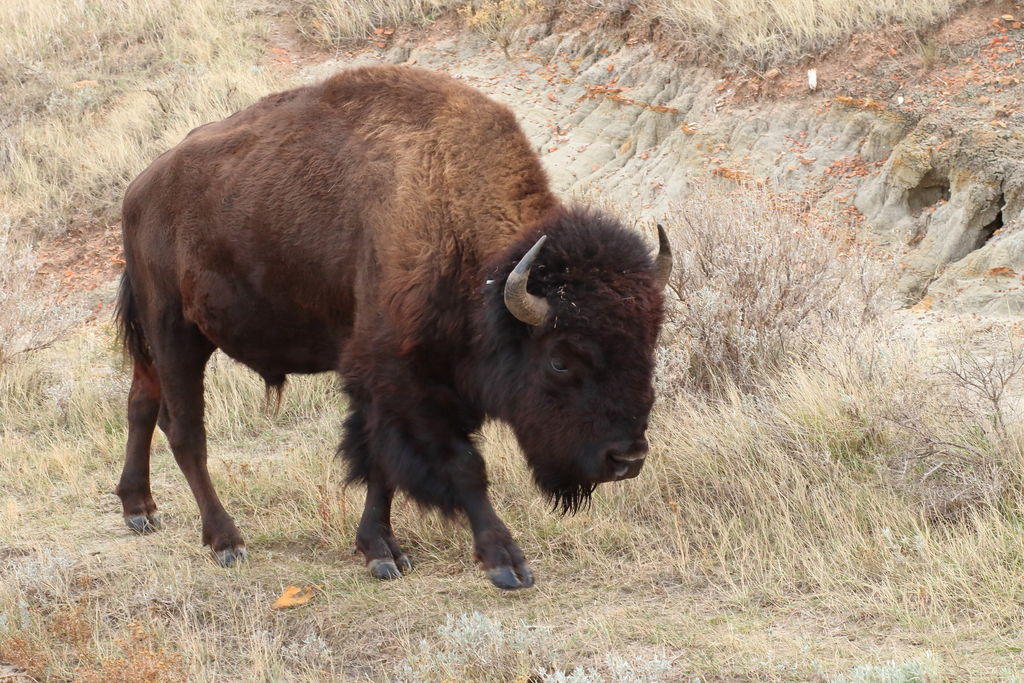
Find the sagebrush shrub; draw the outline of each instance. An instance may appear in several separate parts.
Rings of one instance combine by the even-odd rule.
[[[0,222],[0,368],[14,356],[47,346],[54,341],[69,325],[69,313],[53,304],[52,288],[34,281],[36,269],[36,258],[32,247],[18,245],[13,238],[11,222]]]
[[[883,269],[824,220],[814,217],[759,186],[749,186],[726,192],[697,185],[684,202],[673,207],[666,221],[676,260],[668,294],[663,344],[659,352],[661,389],[670,394],[691,388],[717,394],[735,387],[745,391],[753,391],[764,372],[778,369],[832,336],[854,332],[877,315]]]

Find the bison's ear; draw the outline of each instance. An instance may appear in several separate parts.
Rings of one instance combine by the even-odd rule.
[[[504,301],[507,308],[512,315],[522,322],[535,326],[540,325],[546,320],[550,307],[546,299],[530,294],[527,288],[530,270],[535,259],[547,238],[546,235],[540,237],[536,242],[517,264],[508,277],[504,290]]]
[[[673,259],[670,244],[666,233],[660,222],[657,226],[659,242],[659,252],[655,260],[655,279],[659,290],[665,288],[669,282],[673,266]]]

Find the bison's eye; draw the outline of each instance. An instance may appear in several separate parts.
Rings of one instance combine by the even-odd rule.
[[[564,360],[558,357],[552,357],[550,360],[550,368],[557,373],[564,373],[568,372],[568,367],[564,361]]]

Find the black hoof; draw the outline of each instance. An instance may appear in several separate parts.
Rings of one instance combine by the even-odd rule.
[[[213,552],[215,561],[222,567],[231,567],[244,562],[248,560],[247,548],[244,545]]]
[[[141,515],[125,516],[124,519],[127,526],[131,531],[140,534],[145,534],[154,532],[160,529],[162,525],[161,513],[157,512],[150,515]]]
[[[367,565],[371,575],[380,580],[391,580],[399,578],[404,574],[412,571],[412,566],[406,555],[400,555],[397,561],[381,559],[373,559]]]
[[[486,570],[491,582],[497,587],[504,590],[513,590],[532,587],[534,583],[534,578],[533,573],[529,566],[525,564],[521,564],[514,568],[509,566],[503,566],[491,568]]]

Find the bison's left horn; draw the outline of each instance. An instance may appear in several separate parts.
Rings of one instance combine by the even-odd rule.
[[[547,317],[550,307],[546,299],[530,294],[527,290],[528,279],[532,264],[547,238],[542,235],[538,240],[517,264],[508,277],[504,290],[504,302],[510,313],[522,322],[535,326],[543,323]]]
[[[664,288],[668,285],[672,271],[673,265],[673,259],[670,244],[666,233],[662,225],[658,223],[657,227],[659,242],[659,252],[655,261],[655,278],[659,290]]]

